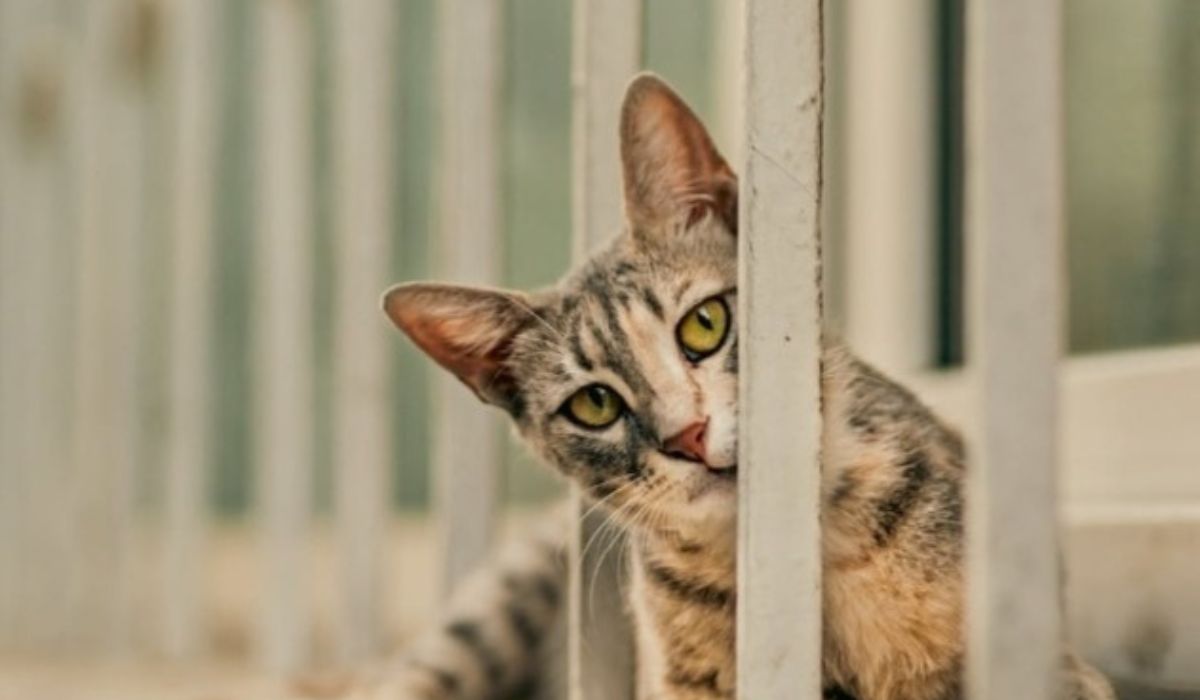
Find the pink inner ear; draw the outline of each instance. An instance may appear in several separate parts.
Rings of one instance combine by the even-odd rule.
[[[425,283],[413,283],[395,287],[384,296],[384,309],[393,322],[424,352],[440,365],[454,374],[486,402],[509,408],[517,393],[515,381],[506,366],[514,341],[532,313],[519,295],[492,290]]]
[[[441,365],[455,374],[467,384],[478,390],[496,374],[503,360],[503,352],[497,353],[499,343],[489,342],[470,327],[470,320],[463,318],[448,319],[423,317],[405,325],[405,329],[416,344]]]
[[[698,223],[706,216],[711,214],[719,218],[732,234],[737,234],[737,182],[731,171],[727,179],[721,179],[708,188],[709,193],[704,201],[695,203],[689,208],[686,226],[690,227]]]
[[[626,204],[630,217],[638,224],[654,224],[684,214],[688,225],[694,224],[710,213],[720,217],[732,231],[736,229],[737,185],[736,177],[713,144],[705,128],[687,105],[666,85],[653,76],[644,76],[634,81],[627,95],[622,128],[622,154],[624,163]]]

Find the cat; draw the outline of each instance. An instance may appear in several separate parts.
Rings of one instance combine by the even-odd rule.
[[[629,600],[636,626],[638,685],[644,697],[665,700],[732,698],[735,693],[737,402],[737,179],[690,107],[658,77],[643,73],[630,83],[622,107],[620,131],[626,227],[618,236],[551,290],[526,293],[425,283],[402,284],[385,293],[384,308],[390,318],[413,342],[485,401],[507,412],[518,434],[544,461],[605,505],[628,535]],[[828,340],[823,346],[822,383],[825,422],[822,475],[824,666],[826,697],[865,700],[954,700],[963,696],[963,502],[965,453],[961,439],[909,392],[858,359],[840,341]],[[454,602],[447,623],[428,634],[375,688],[378,697],[403,699],[508,697],[535,675],[540,645],[553,626],[562,596],[563,527],[551,527],[476,576]],[[1069,652],[1063,652],[1063,699],[1106,700],[1114,696],[1107,679]]]

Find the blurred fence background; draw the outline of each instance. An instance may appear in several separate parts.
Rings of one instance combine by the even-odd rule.
[[[390,281],[446,276],[448,221],[486,205],[484,199],[446,200],[455,178],[472,176],[493,190],[494,208],[481,215],[497,232],[494,280],[517,288],[549,284],[566,268],[570,254],[571,3],[545,0],[0,0],[0,650],[6,653],[223,660],[282,669],[369,656],[410,634],[438,597],[442,556],[428,516],[435,445],[480,438],[441,424],[427,362],[389,332],[376,301]],[[899,3],[829,3],[830,312],[866,356],[900,372],[955,365],[962,360],[962,9],[954,0],[909,0]],[[1069,347],[1086,354],[1200,342],[1200,4],[1191,0],[1070,0],[1065,4]],[[731,149],[735,13],[721,0],[650,0],[642,11],[643,65],[672,81]],[[1164,430],[1151,487],[1137,462],[1072,477],[1083,502],[1117,503],[1122,489],[1195,520],[1200,501],[1193,439]],[[1161,628],[1093,621],[1097,649],[1116,665],[1181,674],[1186,660],[1175,641],[1155,656]],[[518,510],[553,498],[561,487],[506,437],[502,444],[504,499]],[[464,35],[491,42],[490,80],[481,86],[453,66]],[[482,103],[493,130],[466,144],[443,138]],[[1196,352],[1184,347],[1152,366],[1179,368],[1184,386],[1196,386]],[[1166,558],[1197,552],[1196,528],[1145,535],[1173,542]],[[1148,599],[1152,621],[1177,608]],[[1141,382],[1148,404],[1163,395]],[[1100,528],[1080,537],[1121,538]],[[1166,517],[1140,510],[1133,521]]]

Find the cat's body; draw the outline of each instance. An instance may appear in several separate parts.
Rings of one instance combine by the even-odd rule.
[[[825,684],[855,697],[939,700],[958,697],[961,662],[962,451],[960,441],[907,392],[877,374],[836,344],[825,351],[823,388],[827,416],[823,455],[823,508]],[[638,629],[655,631],[643,638],[643,647],[668,649],[668,654],[649,654],[650,661],[661,657],[661,669],[647,669],[652,677],[664,678],[662,698],[732,697],[734,686],[733,642],[736,565],[732,531],[698,546],[685,535],[641,536],[634,549],[634,605],[640,617]],[[694,624],[680,624],[690,610],[698,611]]]
[[[530,295],[425,284],[399,286],[385,298],[387,313],[415,342],[486,401],[507,410],[521,436],[543,459],[606,505],[629,539],[629,603],[636,619],[639,684],[643,697],[661,700],[732,698],[735,690],[737,353],[736,310],[736,180],[689,109],[660,80],[644,75],[631,85],[623,112],[622,139],[628,230],[553,290]],[[825,430],[822,454],[825,669],[828,696],[878,700],[955,700],[961,697],[963,646],[963,448],[960,440],[909,393],[853,357],[843,345],[827,343],[822,365]],[[499,698],[531,677],[561,594],[562,543],[550,537],[528,547],[516,560],[482,572],[453,607],[445,625],[427,636],[381,688],[381,698]],[[1100,676],[1064,653],[1064,699],[1104,700],[1112,694]]]

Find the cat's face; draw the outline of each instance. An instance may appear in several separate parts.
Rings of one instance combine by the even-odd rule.
[[[551,463],[632,525],[655,528],[731,525],[735,512],[737,443],[736,180],[690,109],[658,79],[645,75],[630,85],[622,115],[622,154],[625,178],[627,231],[551,291],[527,294],[429,284],[401,285],[388,293],[384,305],[392,319],[421,347],[487,401],[508,410],[523,438]]]

